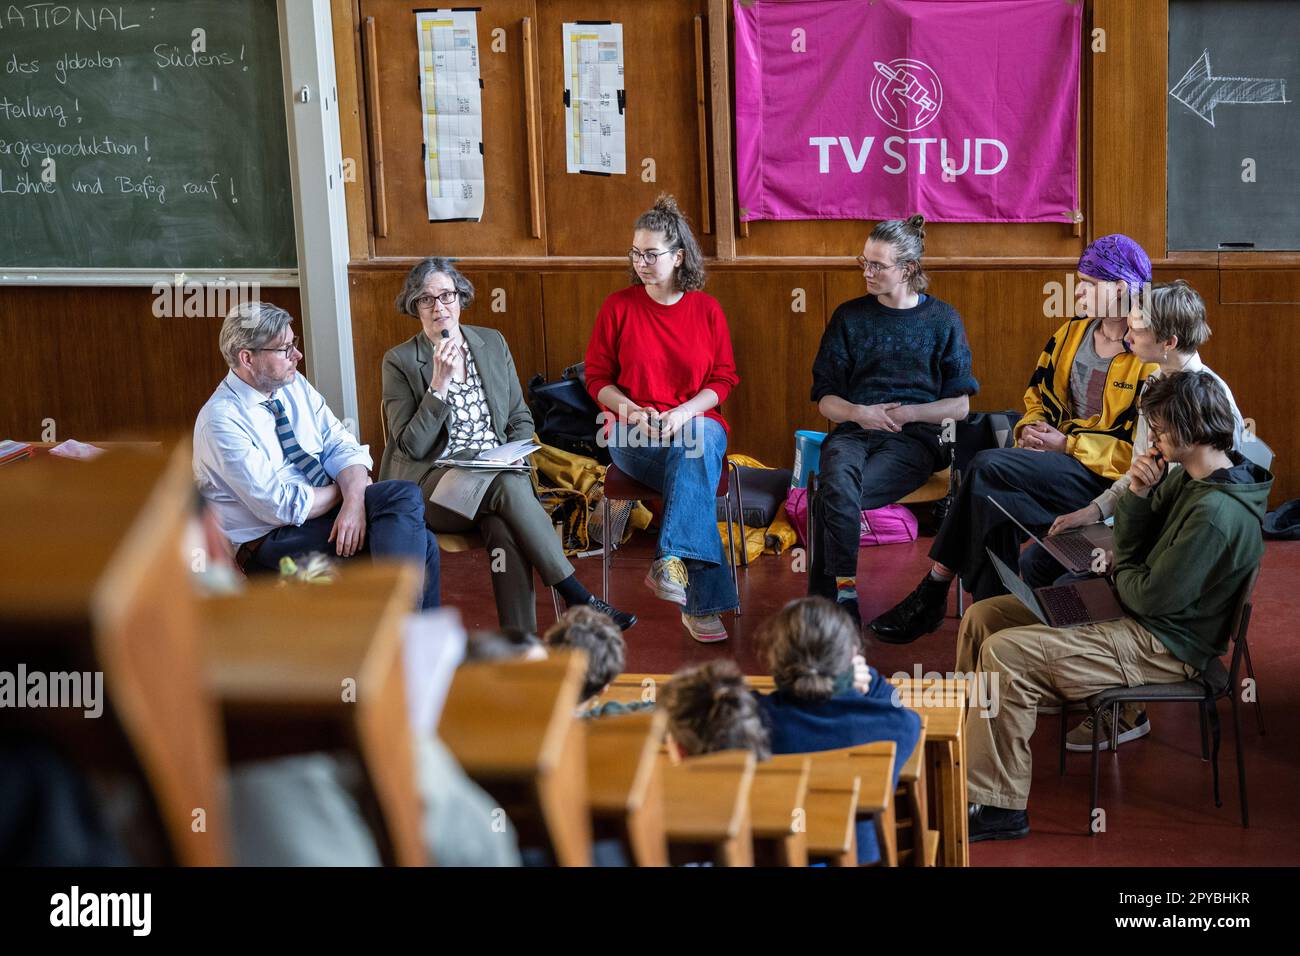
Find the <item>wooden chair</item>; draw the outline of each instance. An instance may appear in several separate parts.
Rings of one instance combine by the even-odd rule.
[[[674,766],[665,754],[659,758],[664,770],[665,823],[671,859],[674,863],[709,860],[720,866],[753,866],[753,849],[750,810],[750,794],[755,768],[755,757],[750,751],[726,751],[686,759]]]
[[[222,708],[231,762],[326,750],[346,749],[356,755],[364,771],[367,797],[378,811],[380,854],[386,863],[417,867],[428,863],[423,840],[422,811],[406,697],[402,655],[403,625],[418,592],[422,570],[413,563],[377,562],[346,566],[332,584],[281,586],[273,579],[255,575],[240,594],[206,598],[198,604],[207,658],[207,686]]]
[[[143,843],[159,845],[165,862],[209,866],[228,863],[228,818],[222,783],[222,735],[217,707],[205,690],[199,628],[181,541],[195,509],[189,441],[168,448],[115,450],[94,461],[62,461],[46,456],[0,468],[0,510],[12,546],[0,549],[0,670],[22,661],[31,672],[103,672],[103,710],[99,719],[86,719],[81,708],[6,709],[4,723],[19,733],[29,731],[53,740],[81,772],[121,773],[140,782],[147,795]]]
[[[611,501],[641,501],[659,499],[663,494],[636,481],[624,473],[613,463],[606,468],[601,506],[602,512],[602,553],[602,600],[609,601],[609,577],[612,552],[615,546],[609,539],[608,529],[612,528]],[[744,546],[743,503],[741,496],[738,466],[728,459],[724,464],[715,496],[724,500],[728,537],[726,555],[733,579],[733,584],[739,596],[738,571],[733,532],[733,522],[740,522],[741,553],[740,564],[748,568],[747,550]],[[739,605],[734,613],[739,616],[741,612]],[[733,491],[736,499],[734,506],[732,501]]]
[[[586,656],[580,651],[554,653],[546,660],[473,663],[461,666],[454,675],[437,733],[467,773],[497,800],[519,832],[521,845],[547,847],[561,866],[589,866],[591,862],[592,827],[587,784],[586,723],[575,712],[586,671]]]
[[[932,867],[936,864],[939,842],[939,833],[929,827],[929,812],[926,783],[925,758],[926,728],[929,716],[921,713],[922,727],[916,746],[900,771],[895,798],[899,861],[920,867]]]
[[[796,759],[769,760],[756,765],[750,796],[752,827],[756,865],[773,865],[791,867],[808,866],[807,805],[811,759],[801,755]]]
[[[804,827],[807,858],[811,862],[824,862],[837,867],[853,867],[857,865],[856,825],[861,785],[859,776],[841,767],[831,772],[816,766],[811,755],[777,755],[769,761],[775,768],[809,768],[809,774],[802,823]]]
[[[875,829],[880,855],[880,865],[897,866],[896,836],[893,802],[896,744],[891,741],[880,741],[859,746],[812,753],[812,774],[809,787],[813,792],[837,786],[844,787],[844,781],[855,777],[859,782],[855,821],[870,817]],[[851,862],[843,865],[857,865],[856,855]]]
[[[587,721],[587,765],[588,787],[595,838],[616,838],[624,848],[628,859],[638,866],[667,866],[668,856],[665,823],[664,772],[659,757],[668,715],[661,709],[603,717]]]

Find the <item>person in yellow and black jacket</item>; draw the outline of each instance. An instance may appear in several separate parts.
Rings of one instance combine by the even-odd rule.
[[[1157,369],[1129,352],[1124,340],[1130,303],[1151,279],[1150,259],[1138,244],[1124,235],[1109,235],[1087,246],[1077,268],[1076,307],[1083,316],[1064,323],[1046,343],[1025,391],[1025,414],[1015,428],[1015,448],[985,450],[974,457],[962,476],[959,492],[929,552],[935,563],[915,591],[870,624],[877,637],[889,643],[908,643],[936,629],[945,615],[951,580],[958,575],[977,601],[1006,593],[984,550],[989,548],[1012,568],[1017,567],[1021,534],[1012,521],[988,499],[990,495],[1026,527],[1046,532],[1056,515],[1081,508],[1129,469],[1139,395],[1146,380]]]

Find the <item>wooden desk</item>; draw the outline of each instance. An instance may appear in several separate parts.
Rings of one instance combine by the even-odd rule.
[[[836,867],[857,867],[856,827],[861,786],[860,778],[846,767],[827,764],[819,768],[809,755],[775,755],[769,762],[774,768],[809,767],[809,780],[804,804],[807,853],[810,860],[827,862]]]
[[[753,849],[749,798],[755,767],[755,756],[749,751],[727,751],[687,759],[673,766],[665,754],[659,757],[664,772],[665,824],[670,846],[710,846],[715,864],[721,866],[753,866]]]
[[[243,593],[203,599],[198,606],[208,659],[207,685],[221,705],[232,762],[314,750],[345,748],[357,752],[385,828],[379,837],[382,856],[392,864],[415,866],[427,863],[402,664],[402,627],[420,585],[421,569],[409,563],[348,563],[332,584],[282,586],[271,578],[250,579]]]
[[[570,650],[539,661],[501,661],[463,665],[455,673],[437,732],[468,774],[500,801],[526,846],[532,839],[549,846],[561,866],[589,866],[591,862],[591,818],[587,788],[586,723],[575,714],[586,671],[585,653]]]
[[[944,679],[918,682],[911,678],[903,678],[892,683],[899,687],[901,702],[928,719],[925,752],[928,781],[927,790],[932,809],[932,818],[940,839],[940,859],[945,866],[968,866],[968,861],[964,725],[966,708],[964,682]],[[643,690],[642,682],[650,679],[661,690],[671,679],[671,675],[639,674],[623,674],[610,685],[601,700],[640,701]],[[769,694],[774,688],[772,677],[764,675],[750,675],[745,678],[756,691]]]
[[[0,467],[0,527],[13,543],[0,550],[0,665],[22,661],[32,670],[103,672],[105,703],[100,719],[84,719],[82,711],[57,708],[6,712],[5,723],[29,726],[55,737],[83,770],[125,771],[140,778],[152,796],[150,810],[169,860],[187,865],[219,865],[227,862],[227,812],[221,782],[222,743],[218,710],[205,692],[198,622],[181,541],[194,509],[189,442],[172,447],[115,454],[71,468],[47,458]]]
[[[658,758],[667,720],[666,711],[656,710],[599,718],[586,722],[588,788],[594,829],[609,828],[628,849],[631,860],[638,866],[667,866],[668,860],[665,821],[663,770]]]
[[[926,717],[926,753],[929,796],[934,824],[940,836],[940,859],[943,866],[969,866],[965,739],[966,691],[964,681],[943,679],[917,682],[912,678],[892,682],[900,688],[900,702]]]
[[[808,810],[806,805],[811,760],[799,754],[798,759],[779,761],[770,760],[757,764],[750,794],[751,823],[757,864],[770,860],[778,866],[803,867],[808,866],[807,823]]]
[[[935,866],[940,835],[929,826],[930,813],[927,794],[926,751],[927,726],[930,718],[924,712],[921,716],[922,724],[918,743],[899,773],[899,785],[895,796],[896,816],[900,835],[906,829],[909,840],[907,848],[899,850],[900,860],[906,852],[912,865],[922,867]]]

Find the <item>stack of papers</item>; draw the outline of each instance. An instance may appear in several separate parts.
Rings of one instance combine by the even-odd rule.
[[[467,460],[445,458],[436,460],[434,465],[450,469],[441,478],[430,497],[431,502],[469,519],[476,516],[482,500],[497,475],[503,472],[529,472],[529,466],[522,460],[541,447],[529,440],[520,440],[481,452],[476,458]]]
[[[20,442],[9,440],[0,440],[0,465],[30,457],[32,447],[30,443]]]

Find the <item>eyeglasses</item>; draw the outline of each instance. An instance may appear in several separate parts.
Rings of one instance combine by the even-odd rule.
[[[459,293],[454,290],[447,290],[437,294],[428,294],[417,297],[414,301],[415,306],[419,309],[432,309],[436,302],[448,306],[457,301],[459,297]]]
[[[868,260],[863,256],[860,255],[855,258],[859,268],[869,274],[873,275],[881,272],[885,272],[895,267],[898,263],[887,264]]]
[[[261,348],[253,349],[253,351],[257,351],[280,352],[287,361],[294,350],[297,350],[299,341],[295,336],[287,345],[281,347]]]
[[[668,252],[652,251],[642,252],[636,249],[631,249],[628,253],[629,258],[635,265],[643,262],[648,266],[653,266],[658,257],[669,254]]]

